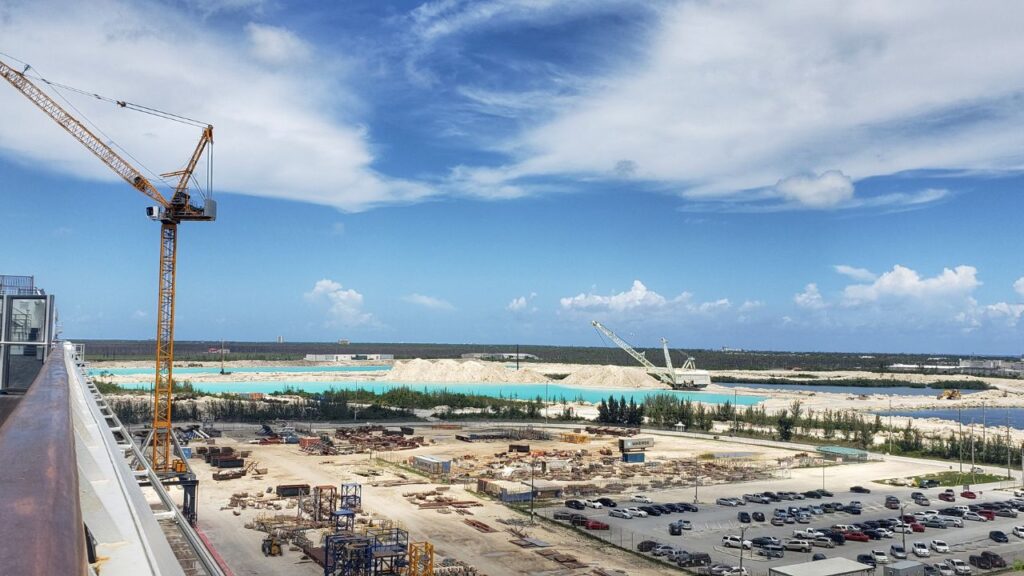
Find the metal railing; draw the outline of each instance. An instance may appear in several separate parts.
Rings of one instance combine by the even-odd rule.
[[[63,354],[54,353],[49,356],[32,385],[0,428],[0,572],[25,576],[62,574],[84,576],[87,572],[86,540],[79,499],[78,474],[70,405],[68,377]]]

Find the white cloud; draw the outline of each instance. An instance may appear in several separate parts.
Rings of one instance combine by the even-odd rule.
[[[850,178],[840,171],[831,170],[818,175],[802,175],[792,176],[781,180],[776,184],[775,189],[784,199],[795,202],[810,208],[832,208],[852,199],[854,195],[854,185]]]
[[[619,179],[614,167],[630,162],[633,179],[675,188],[691,199],[729,202],[766,201],[765,191],[817,208],[886,205],[919,205],[943,198],[944,190],[854,197],[852,181],[918,169],[1021,170],[1019,134],[1024,133],[1024,110],[1015,103],[1024,88],[1024,60],[1009,55],[1024,53],[1024,36],[1019,33],[1024,4],[1007,0],[978,5],[951,1],[902,3],[895,10],[890,3],[805,0],[794,4],[766,3],[681,2],[658,5],[659,19],[645,38],[630,39],[626,48],[647,57],[619,63],[580,84],[580,92],[551,104],[547,114],[532,112],[521,133],[504,144],[513,153],[506,169],[507,184],[525,186],[531,176],[558,175],[584,179]],[[432,14],[425,34],[436,38],[495,12],[494,3],[482,2],[479,10],[464,10],[450,20],[442,10]],[[825,173],[815,181],[790,180],[794,174]]]
[[[292,32],[283,28],[251,22],[245,26],[245,30],[253,55],[264,63],[275,65],[287,65],[291,66],[305,62],[311,57],[311,48],[308,43],[298,37]]]
[[[405,301],[425,308],[437,310],[453,310],[456,308],[452,304],[444,300],[435,297],[415,293],[402,297]]]
[[[706,314],[719,312],[731,308],[731,304],[729,300],[724,298],[713,301],[701,303],[696,307],[698,311]]]
[[[141,320],[146,318],[149,316],[148,315],[145,311],[137,309],[132,314],[132,318],[137,320]]]
[[[864,268],[858,268],[847,265],[834,265],[835,272],[847,276],[855,280],[863,282],[872,282],[877,279],[877,275]]]
[[[560,306],[566,310],[591,311],[605,311],[620,312],[648,308],[656,308],[663,307],[668,303],[667,299],[656,292],[650,290],[639,280],[634,280],[630,290],[607,296],[590,293],[581,293],[575,296],[560,298]],[[675,299],[689,299],[689,294],[685,293]]]
[[[532,292],[527,296],[520,296],[512,299],[510,303],[506,307],[507,310],[513,312],[523,312],[528,308],[529,304],[536,296],[536,292]],[[534,308],[530,311],[535,311],[538,309]]]
[[[306,42],[282,29],[255,25],[226,30],[208,26],[184,10],[156,3],[107,0],[86,3],[67,1],[19,3],[17,10],[0,8],[0,32],[5,52],[31,63],[40,75],[69,85],[210,122],[215,126],[215,190],[295,200],[353,210],[418,200],[437,192],[420,183],[385,177],[375,171],[369,135],[356,117],[363,106],[349,88],[359,81],[347,71],[344,57],[286,60],[308,51]],[[84,178],[115,181],[113,174],[15,90],[0,90],[0,109],[10,112],[0,126],[0,153],[30,165]],[[197,130],[88,98],[68,96],[83,113],[155,173],[179,169],[200,138]],[[276,59],[289,65],[266,64]],[[337,110],[352,111],[346,117]]]
[[[795,295],[794,300],[795,304],[802,308],[814,310],[820,310],[827,306],[816,284],[812,283],[806,285],[804,291]]]
[[[869,284],[859,284],[847,286],[843,292],[845,305],[853,305],[893,298],[902,299],[915,299],[926,301],[941,299],[960,299],[965,297],[981,284],[977,277],[977,271],[974,267],[962,265],[952,269],[946,268],[937,276],[930,278],[922,278],[915,270],[896,264],[892,270],[883,274]]]
[[[312,290],[304,295],[309,302],[327,305],[328,324],[343,326],[358,326],[374,323],[373,315],[363,310],[364,296],[353,289],[344,289],[340,283],[325,278],[316,282]]]
[[[1016,293],[1024,298],[1024,277],[1020,277],[1014,282],[1013,287]]]
[[[764,307],[764,302],[757,300],[747,300],[739,307],[738,311],[741,313],[745,313],[753,311]]]

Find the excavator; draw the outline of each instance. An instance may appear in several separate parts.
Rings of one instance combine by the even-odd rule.
[[[0,76],[92,153],[132,187],[157,204],[146,209],[147,216],[160,224],[160,236],[155,376],[152,403],[152,432],[149,440],[151,465],[158,474],[170,475],[183,469],[184,462],[175,458],[174,449],[175,438],[171,420],[174,348],[175,288],[177,253],[178,223],[190,221],[215,221],[217,216],[217,205],[211,195],[212,183],[202,195],[203,203],[197,203],[191,192],[195,170],[205,155],[207,162],[212,164],[213,127],[208,124],[143,106],[90,93],[85,94],[118,106],[201,128],[200,140],[183,169],[164,174],[160,178],[175,178],[169,198],[165,197],[148,178],[77,118],[68,112],[26,75],[31,67],[26,64],[20,71],[0,59]],[[32,76],[42,83],[79,92],[83,91],[51,82],[43,78]]]

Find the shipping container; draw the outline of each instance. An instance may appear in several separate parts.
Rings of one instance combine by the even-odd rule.
[[[223,458],[217,461],[217,468],[240,468],[244,467],[244,459],[238,458]]]
[[[525,444],[510,444],[507,452],[514,453],[530,453],[530,446]]]
[[[638,450],[643,450],[654,446],[654,439],[651,437],[634,437],[630,438],[619,438],[619,448],[620,452],[624,452]]]
[[[191,458],[192,456],[192,448],[188,447],[181,447],[182,456],[187,459]]]
[[[645,460],[645,454],[642,452],[638,452],[634,453],[622,453],[622,461],[628,463],[643,463]]]
[[[286,497],[305,496],[310,494],[310,484],[288,484],[286,485],[278,485],[276,488],[276,494],[280,497]]]
[[[406,427],[404,426],[399,428],[403,435],[405,435],[410,436],[414,434],[414,428],[410,427]]]
[[[446,459],[433,456],[415,456],[410,459],[410,464],[415,468],[432,475],[450,474],[451,459]]]

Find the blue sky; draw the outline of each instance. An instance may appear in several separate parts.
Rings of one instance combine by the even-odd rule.
[[[221,216],[215,224],[184,224],[181,229],[177,336],[182,339],[395,341],[602,345],[588,321],[599,318],[632,342],[652,346],[664,335],[677,347],[1020,354],[1024,264],[1019,254],[1024,115],[1022,111],[1024,9],[1014,3],[794,3],[753,6],[743,3],[508,0],[405,2],[289,3],[257,0],[73,3],[0,1],[0,52],[31,64],[33,75],[206,121],[215,125],[214,179]],[[0,228],[0,273],[30,274],[59,297],[64,332],[71,338],[148,338],[154,334],[157,227],[143,216],[146,202],[10,87],[0,90],[0,163],[4,226]],[[154,173],[175,170],[193,148],[197,131],[64,91],[61,95]]]

